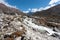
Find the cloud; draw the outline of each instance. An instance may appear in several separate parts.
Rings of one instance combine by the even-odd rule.
[[[51,5],[56,3],[59,2],[60,2],[60,0],[52,0],[48,3]]]
[[[31,13],[32,12],[40,11],[44,9],[43,7],[39,8],[35,8],[31,9]]]
[[[43,9],[42,7],[40,8],[32,8],[32,9],[30,8],[26,11],[22,11],[25,13],[33,12],[40,11]]]
[[[35,12],[39,11],[46,10],[54,6],[55,6],[55,4],[53,5],[49,5],[45,7],[37,8],[33,8],[27,11]]]
[[[7,1],[6,3],[6,0],[0,0],[0,3],[2,3],[9,7],[16,8],[18,7],[14,6],[10,5]]]
[[[34,8],[30,10],[32,11],[30,12],[35,12],[40,9]]]
[[[50,8],[56,5],[57,4],[52,4],[54,5],[49,5],[44,8],[43,10],[49,9]]]
[[[54,6],[55,6],[55,4],[53,5],[49,5],[45,7],[35,8],[30,8],[26,11],[22,11],[25,13],[34,12],[45,10],[50,8]]]
[[[23,11],[23,13],[29,13],[29,11]]]
[[[56,5],[57,3],[60,4],[60,0],[51,0],[46,7],[34,8],[30,8],[26,11],[23,11],[27,13],[31,12],[35,12],[39,11],[46,10]]]

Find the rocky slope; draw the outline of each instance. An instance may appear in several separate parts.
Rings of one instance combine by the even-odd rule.
[[[26,14],[19,12],[20,13],[20,15],[18,15],[18,12],[16,13],[16,11],[13,11],[13,13],[15,13],[15,14],[10,14],[10,12],[12,12],[11,10],[13,9],[13,10],[17,10],[13,8],[9,8],[8,6],[7,8],[5,7],[5,5],[3,6],[3,4],[0,4],[0,7],[2,6],[2,8],[0,8],[1,11],[0,11],[0,40],[60,40],[60,29],[58,29],[57,27],[55,27],[57,25],[57,23],[51,23],[51,22],[48,22],[45,20],[45,18],[42,17],[40,18],[40,17],[31,17],[26,15]],[[6,10],[4,8],[6,8]],[[24,14],[23,16],[22,14]],[[59,23],[58,25],[60,25]],[[8,12],[8,11],[10,11]],[[50,27],[50,26],[52,26]],[[17,14],[17,15],[16,14]],[[53,26],[54,26],[54,27]],[[59,26],[58,26],[59,27]]]
[[[46,17],[46,18],[48,21],[60,23],[60,4],[59,4],[55,6],[46,10],[40,11],[33,14],[33,16],[45,17]]]
[[[7,6],[1,3],[0,4],[0,12],[3,12],[4,14],[13,15],[18,15],[16,14],[23,15],[27,15],[21,11],[17,10],[19,9],[13,8],[7,7]]]
[[[47,27],[40,25],[39,26],[33,22],[34,20],[34,18],[30,18],[26,16],[24,16],[22,17],[21,15],[17,16],[6,15],[2,15],[0,18],[0,40],[60,40],[59,37],[60,39],[60,33],[58,32],[52,31],[54,30]]]

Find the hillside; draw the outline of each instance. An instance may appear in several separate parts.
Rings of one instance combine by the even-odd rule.
[[[59,22],[60,24],[60,4],[58,5],[57,5],[53,7],[46,10],[40,11],[33,14],[33,16],[43,17],[47,17],[45,18],[48,19],[50,21],[55,22]]]
[[[22,15],[26,15],[26,14],[19,10],[15,8],[12,8],[8,7],[5,5],[1,3],[0,4],[0,12],[3,12],[4,14],[13,15],[17,15],[15,14]]]

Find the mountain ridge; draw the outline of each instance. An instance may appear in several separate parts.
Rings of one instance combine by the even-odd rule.
[[[0,12],[1,10],[4,14],[15,15],[15,14],[22,15],[26,15],[26,14],[19,10],[18,9],[9,7],[1,3],[0,4]]]
[[[59,22],[60,23],[59,19],[60,21],[60,4],[58,5],[57,5],[46,10],[40,11],[33,14],[32,16],[44,17],[48,20],[49,20],[53,22]],[[52,21],[52,20],[53,20],[54,21]]]
[[[48,15],[52,14],[50,15],[55,15],[57,12],[60,13],[59,9],[60,11],[60,4],[58,5],[57,5],[46,10],[44,10],[37,12],[32,15],[36,15],[34,14],[39,15],[37,14],[41,15],[41,13],[43,17],[44,15],[42,14],[46,14],[46,15],[50,14]],[[47,13],[48,13],[49,14],[47,14]],[[53,14],[53,13],[54,13],[55,14]]]

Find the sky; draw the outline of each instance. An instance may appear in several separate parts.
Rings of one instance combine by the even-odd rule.
[[[42,11],[40,10],[45,10],[58,4],[60,4],[60,0],[0,0],[0,3],[2,3],[9,7],[17,8],[18,9],[24,12],[25,13],[27,13],[31,11],[31,12]]]

